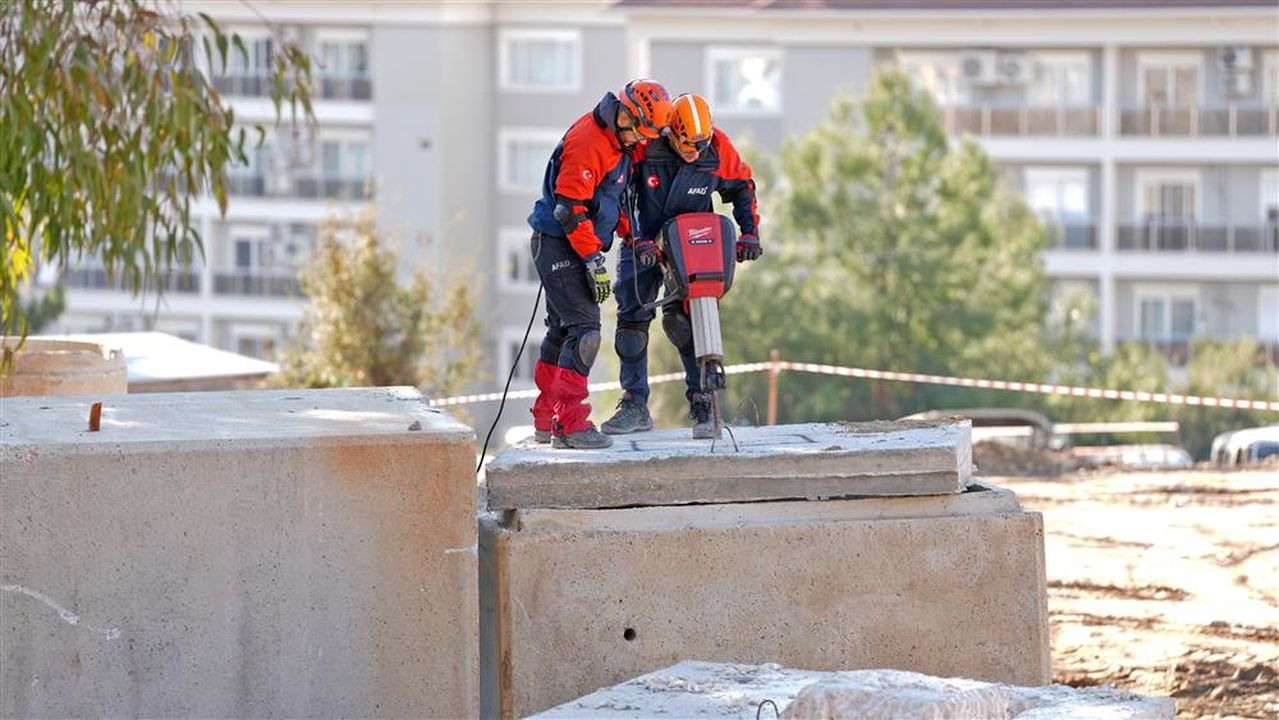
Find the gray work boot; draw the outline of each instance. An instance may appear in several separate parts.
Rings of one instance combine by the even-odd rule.
[[[618,403],[616,413],[601,425],[601,429],[604,433],[612,435],[652,430],[654,426],[653,421],[645,403],[635,398],[630,392],[626,392]]]
[[[581,430],[565,434],[556,434],[552,439],[552,447],[556,448],[587,449],[604,449],[612,446],[613,442],[612,438],[599,432],[593,424]]]
[[[552,430],[547,430],[535,429],[533,437],[535,443],[542,444],[546,444],[552,442]]]
[[[714,439],[717,435],[712,416],[711,393],[692,393],[689,397],[690,409],[689,416],[694,422],[692,433],[693,439]]]

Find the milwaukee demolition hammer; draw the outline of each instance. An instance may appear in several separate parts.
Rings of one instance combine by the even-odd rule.
[[[687,348],[690,338],[700,372],[700,389],[710,394],[714,437],[720,437],[722,425],[717,393],[726,387],[718,302],[731,288],[734,272],[736,252],[736,233],[730,218],[711,212],[680,214],[665,224],[657,240],[661,253],[665,291],[663,297],[645,307],[656,308],[679,302],[683,305],[683,317],[676,317],[664,311],[663,328],[677,348]]]

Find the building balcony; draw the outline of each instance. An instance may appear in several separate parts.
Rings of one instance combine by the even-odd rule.
[[[243,268],[224,268],[214,273],[214,290],[216,294],[244,296],[301,298],[300,284],[295,271],[289,270],[251,270]]]
[[[227,180],[227,190],[230,195],[244,197],[302,199],[365,200],[373,198],[371,178],[332,175],[302,172],[269,179],[261,174],[230,174]]]
[[[959,105],[941,107],[941,119],[948,134],[968,134],[978,136],[1098,136],[1101,125],[1101,108],[1097,106],[1065,107],[1059,106]]]
[[[1119,110],[1119,133],[1123,136],[1164,137],[1279,137],[1279,106],[1243,106],[1232,104],[1226,106],[1204,107],[1124,107]]]
[[[214,86],[221,95],[228,96],[265,97],[270,95],[271,81],[269,76],[261,74],[228,74],[214,77]]]
[[[372,97],[372,80],[366,76],[345,76],[319,75],[317,79],[317,97],[322,99],[341,100],[369,101]]]
[[[97,290],[113,290],[133,292],[133,288],[125,285],[120,277],[109,278],[104,267],[83,267],[63,272],[60,281],[70,288]],[[164,292],[199,293],[200,281],[198,272],[172,270],[159,276],[160,284]],[[149,281],[142,286],[142,292],[152,292],[155,288],[155,281]]]
[[[1128,252],[1184,253],[1189,252],[1238,254],[1273,254],[1279,251],[1279,224],[1189,223],[1127,223],[1118,225],[1116,237],[1117,251]]]
[[[1091,221],[1066,221],[1060,222],[1042,221],[1048,243],[1048,248],[1054,250],[1079,251],[1092,251],[1098,249],[1097,225]]]

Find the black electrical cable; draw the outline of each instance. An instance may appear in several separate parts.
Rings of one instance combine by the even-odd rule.
[[[477,477],[482,467],[485,455],[492,435],[500,421],[501,416],[515,371],[518,367],[534,321],[537,315],[542,295],[543,286],[539,281],[539,287],[530,318],[519,349],[514,360],[507,378],[497,413],[484,441],[476,469]]]

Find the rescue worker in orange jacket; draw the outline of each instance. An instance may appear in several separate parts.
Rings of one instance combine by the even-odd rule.
[[[631,170],[630,150],[662,135],[670,122],[671,100],[663,86],[650,80],[636,80],[627,84],[618,96],[608,91],[593,110],[580,117],[567,131],[551,155],[544,177],[543,191],[528,219],[532,229],[531,252],[546,295],[547,329],[533,377],[539,393],[532,409],[536,440],[570,448],[607,448],[613,442],[589,421],[588,376],[601,344],[600,304],[609,297],[612,285],[604,259],[615,232],[629,236],[629,223],[620,201]]]
[[[663,278],[658,262],[657,235],[668,221],[681,214],[713,211],[712,194],[717,193],[733,206],[733,215],[739,230],[735,256],[738,262],[757,260],[762,255],[755,184],[749,167],[742,159],[726,133],[714,127],[709,104],[700,94],[684,94],[675,99],[667,140],[631,150],[635,164],[631,186],[634,196],[633,238],[620,253],[616,291],[619,316],[614,345],[621,361],[620,379],[624,392],[615,414],[600,426],[605,434],[621,434],[652,429],[653,423],[647,407],[648,394],[647,357],[649,326],[656,312],[643,306],[655,300]],[[713,438],[710,395],[700,391],[700,372],[694,355],[691,322],[680,303],[664,307],[662,327],[679,352],[686,376],[686,397],[689,402],[694,438]]]

